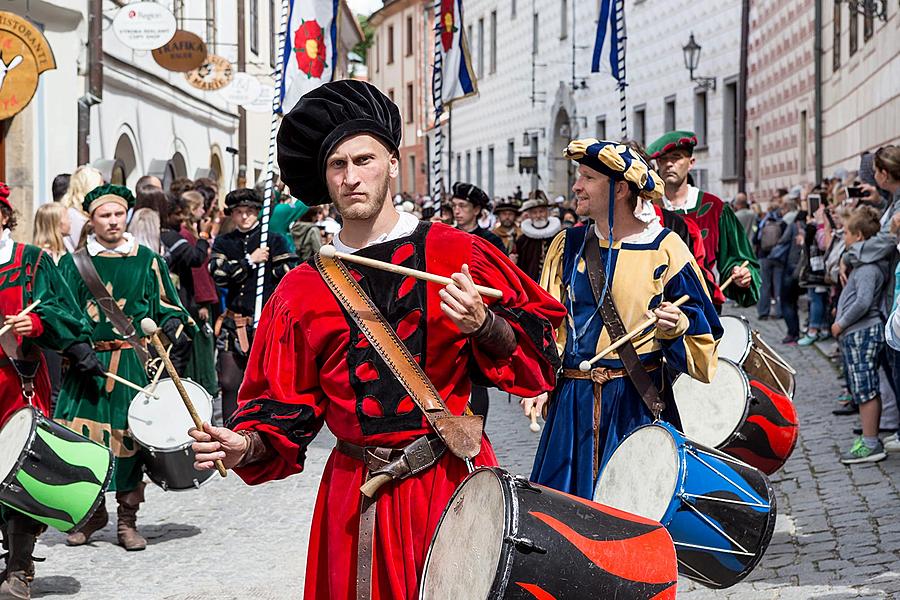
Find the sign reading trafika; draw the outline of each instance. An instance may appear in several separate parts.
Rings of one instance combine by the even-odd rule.
[[[152,50],[152,55],[157,64],[170,71],[179,72],[189,72],[202,66],[207,60],[207,46],[200,37],[193,33],[185,30],[177,30],[169,42],[156,49]]]
[[[45,71],[57,68],[55,60],[49,44],[40,31],[28,20],[10,12],[0,11],[0,120],[7,119],[18,113],[28,105],[37,89],[39,75]]]
[[[117,38],[125,45],[135,50],[152,50],[162,47],[171,40],[177,29],[175,16],[164,5],[153,2],[133,2],[121,8],[114,18],[112,26]]]

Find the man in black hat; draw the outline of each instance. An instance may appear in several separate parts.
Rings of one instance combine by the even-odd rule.
[[[521,210],[526,217],[521,224],[522,233],[516,242],[517,265],[536,282],[540,279],[545,257],[552,241],[562,228],[560,220],[554,216],[550,215],[549,201],[545,193],[541,190],[535,190],[529,195],[529,199],[522,206]]]
[[[422,567],[438,518],[469,469],[434,434],[419,405],[425,399],[406,390],[385,359],[433,387],[451,421],[471,423],[478,419],[458,419],[465,411],[474,377],[513,393],[530,396],[552,387],[559,360],[551,332],[564,318],[564,308],[518,271],[501,251],[482,239],[439,223],[420,222],[410,213],[399,213],[390,200],[390,181],[398,176],[401,121],[397,106],[373,86],[361,81],[336,81],[307,93],[284,119],[278,136],[279,167],[291,191],[312,205],[334,201],[344,225],[333,241],[337,250],[450,277],[453,283],[443,286],[348,262],[346,276],[333,274],[343,263],[318,256],[289,273],[269,300],[261,318],[239,398],[239,407],[226,429],[204,425],[203,431],[192,430],[197,468],[210,469],[217,458],[252,485],[301,472],[307,447],[325,422],[339,441],[325,468],[311,530],[304,597],[308,600],[417,599]],[[374,344],[366,332],[379,315],[402,343]],[[370,499],[360,497],[359,488],[375,470],[392,478]],[[497,464],[490,443],[483,437],[475,465]],[[474,286],[476,282],[501,290],[503,299],[482,298]],[[361,293],[366,310],[349,313],[344,301]],[[349,288],[335,289],[323,279],[347,281]]]
[[[452,187],[451,205],[456,223],[458,229],[482,238],[489,242],[506,254],[509,253],[500,238],[485,228],[480,226],[478,221],[483,211],[487,210],[489,206],[489,198],[483,190],[469,183],[457,182]]]
[[[253,334],[253,321],[257,289],[258,270],[262,265],[266,269],[262,301],[266,302],[283,276],[298,263],[297,256],[290,250],[284,237],[279,234],[269,234],[267,246],[261,246],[261,228],[258,217],[263,204],[257,192],[249,187],[230,191],[225,198],[225,214],[231,217],[235,230],[215,238],[209,263],[209,269],[217,286],[226,290],[226,310],[216,321],[214,329],[218,347],[217,372],[221,389],[223,418],[227,418],[237,409],[237,395],[245,368]]]
[[[512,198],[508,198],[495,201],[495,205],[493,211],[497,219],[497,223],[491,231],[495,235],[500,238],[508,255],[514,254],[516,240],[522,232],[516,221],[521,203]]]

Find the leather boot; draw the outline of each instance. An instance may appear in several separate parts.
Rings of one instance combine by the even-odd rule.
[[[34,578],[34,560],[32,556],[37,536],[45,530],[44,525],[24,515],[17,515],[10,518],[8,524],[7,535],[9,554],[7,561],[7,568],[0,586],[0,592],[22,600],[30,600],[31,596],[30,592],[31,584]]]
[[[85,524],[78,530],[67,535],[66,544],[70,546],[78,546],[86,544],[94,533],[106,526],[109,520],[109,516],[105,504],[105,499],[101,499],[101,503]]]
[[[136,518],[140,503],[144,500],[144,482],[140,482],[136,489],[125,492],[117,492],[116,497],[118,504],[117,517],[117,535],[118,543],[128,551],[135,551],[144,550],[147,544],[146,539],[139,534],[136,528]]]

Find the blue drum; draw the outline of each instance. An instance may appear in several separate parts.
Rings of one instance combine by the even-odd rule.
[[[606,465],[598,481],[594,498],[596,502],[660,522],[667,528],[674,542],[681,574],[706,586],[718,589],[730,587],[748,575],[760,561],[771,539],[776,519],[776,500],[770,482],[762,472],[732,457],[692,441],[667,423],[658,422],[637,429],[622,441]]]

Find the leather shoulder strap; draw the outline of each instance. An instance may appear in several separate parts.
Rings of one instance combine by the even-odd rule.
[[[74,263],[79,273],[98,305],[117,332],[130,342],[142,364],[145,366],[150,358],[139,337],[131,320],[121,309],[116,301],[110,294],[100,277],[86,248],[82,248],[73,254]]]
[[[350,314],[369,342],[376,350],[425,416],[430,425],[445,443],[452,453],[461,458],[473,458],[480,452],[482,428],[464,426],[464,422],[474,422],[473,417],[455,417],[447,408],[439,394],[420,366],[413,358],[409,351],[372,301],[364,292],[341,261],[315,254],[315,266],[345,310]],[[478,416],[479,423],[484,424]]]
[[[606,284],[606,276],[599,250],[599,240],[595,234],[593,221],[588,226],[585,250],[586,268],[595,300],[600,303],[599,310],[600,314],[613,342],[626,335],[627,331],[612,299],[611,289],[608,289],[605,298],[600,302],[603,289]],[[665,407],[657,389],[640,359],[633,344],[629,341],[619,348],[617,352],[627,373],[650,411],[657,419]]]

